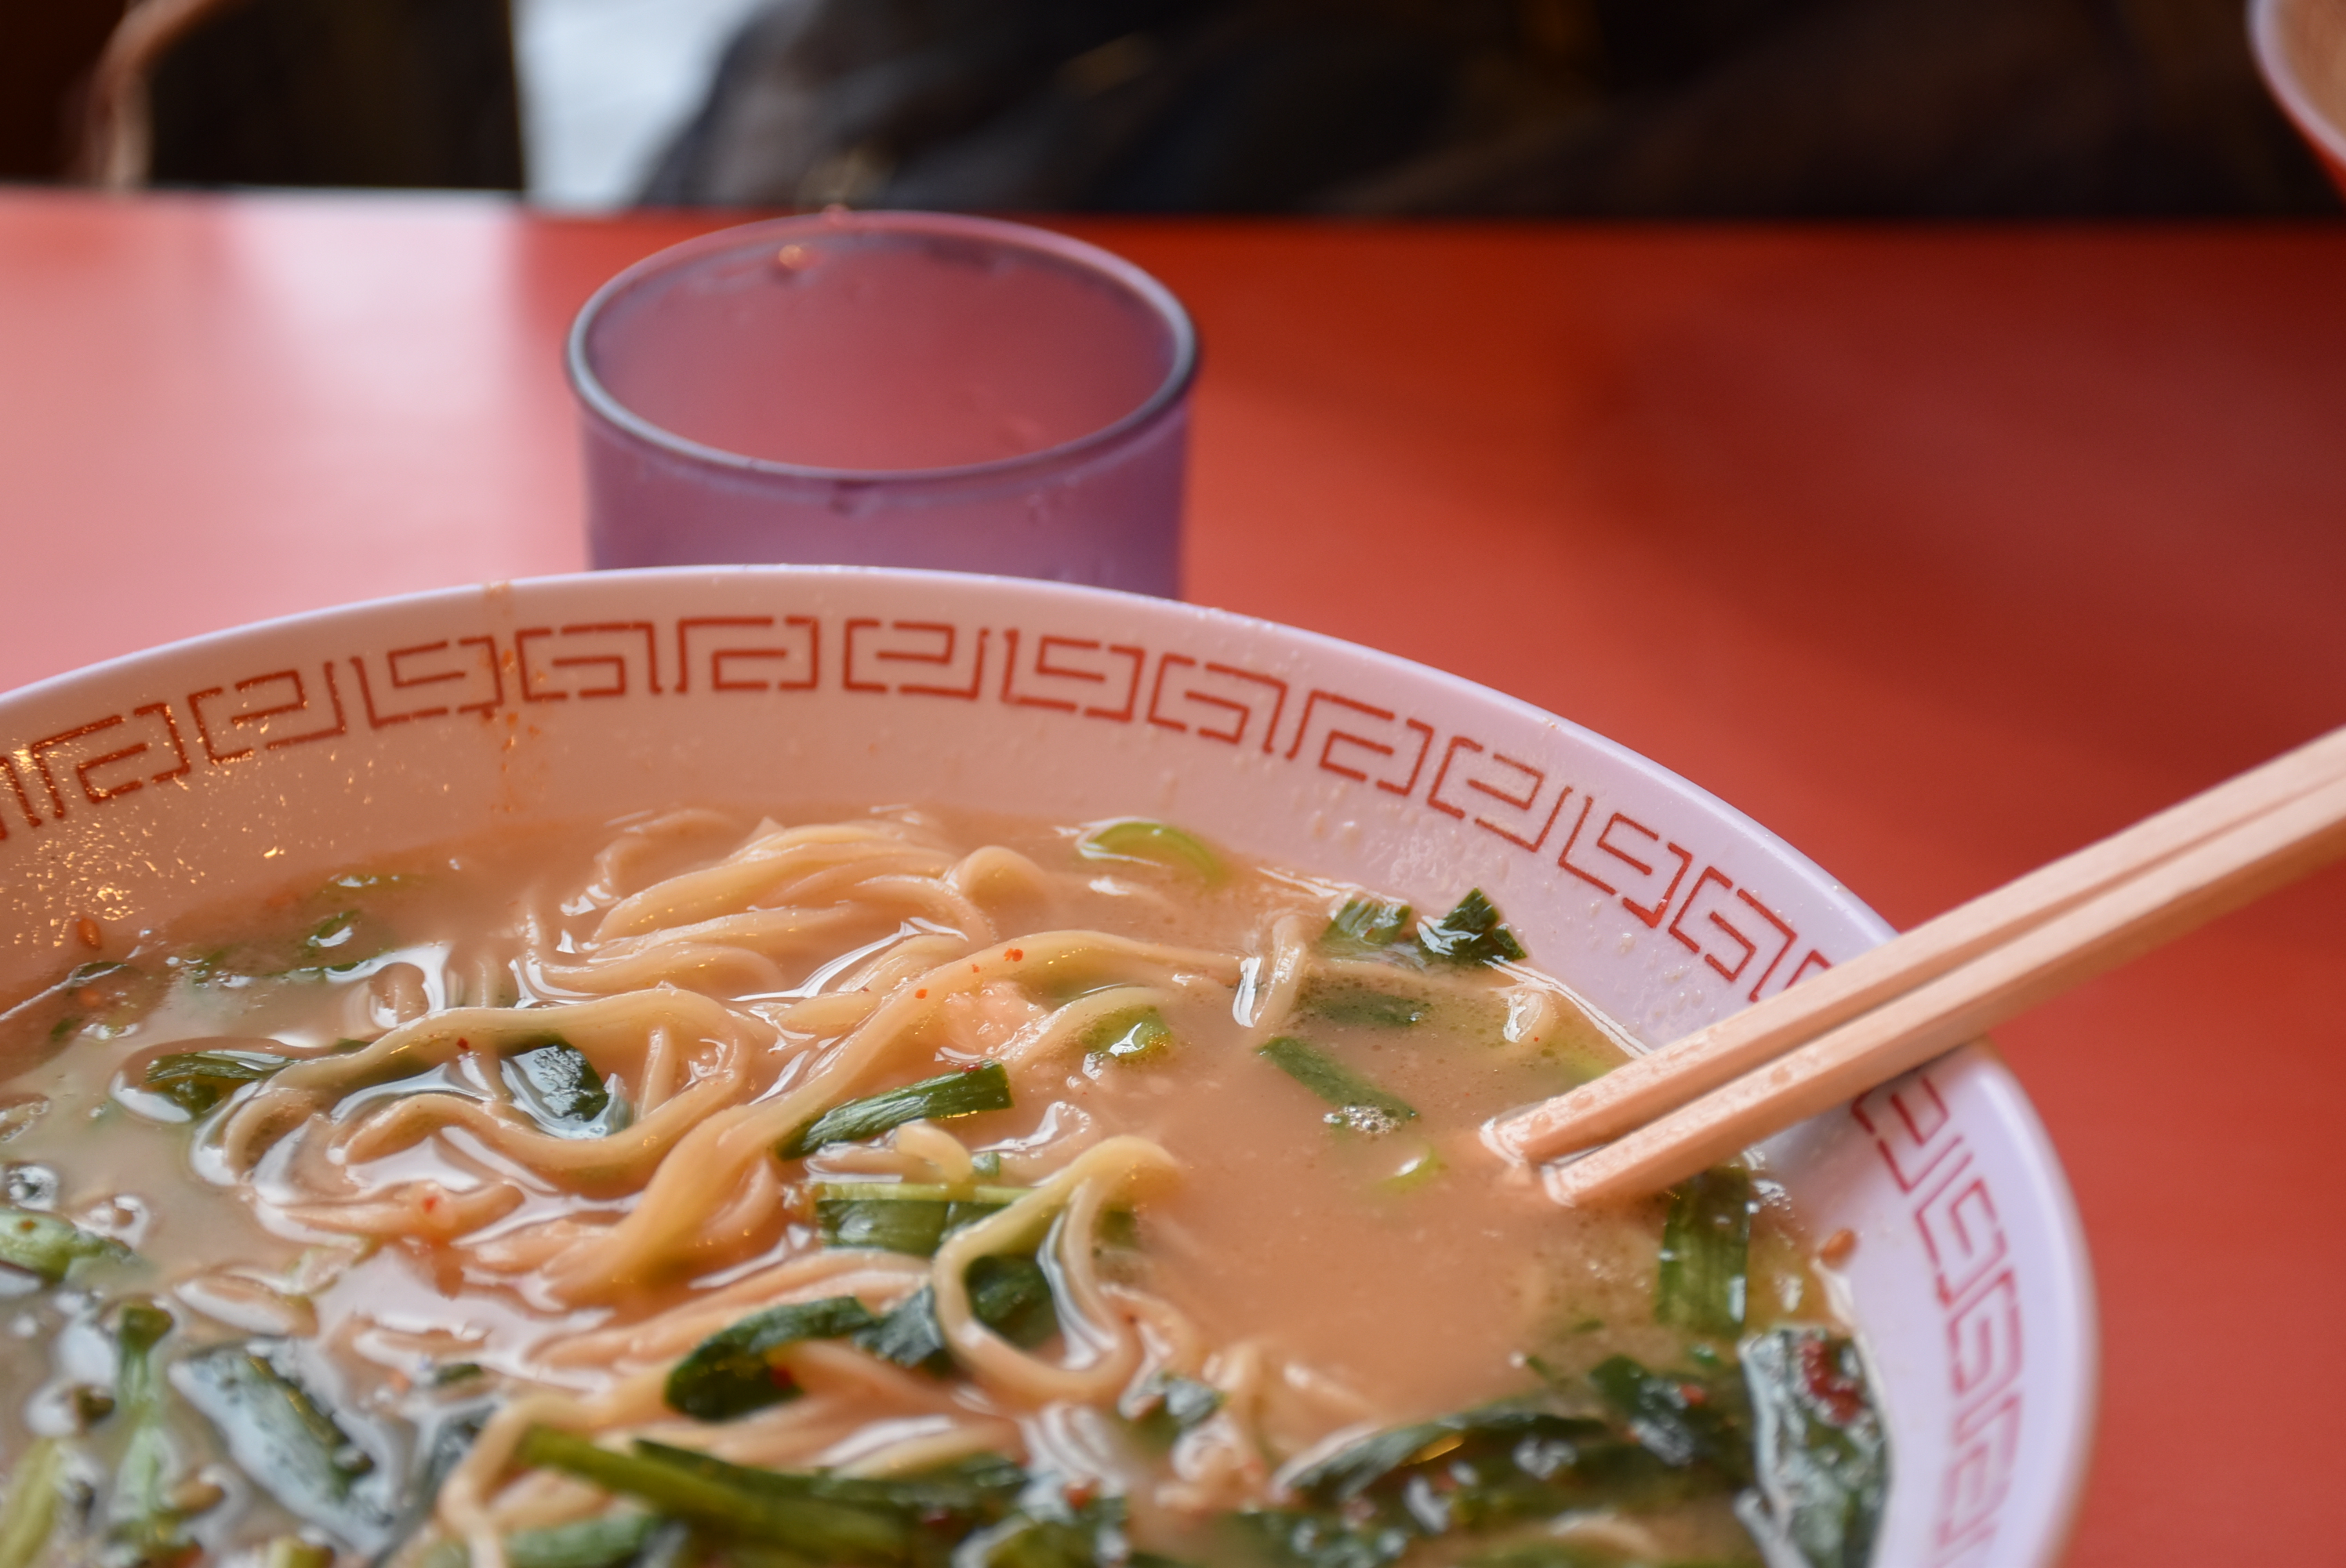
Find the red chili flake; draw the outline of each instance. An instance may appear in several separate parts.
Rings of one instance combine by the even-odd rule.
[[[929,993],[925,988],[916,990],[915,995],[916,999],[926,999]]]
[[[426,1194],[420,1200],[419,1207],[423,1213],[430,1214],[436,1212],[440,1201],[438,1194]]]
[[[104,941],[103,932],[96,921],[87,917],[81,917],[76,923],[76,936],[83,945],[94,950],[102,948]]]
[[[1833,1423],[1847,1427],[1863,1410],[1864,1405],[1857,1382],[1842,1374],[1823,1339],[1810,1339],[1802,1341],[1800,1350],[1800,1370],[1808,1392],[1824,1410]]]
[[[769,1363],[769,1380],[775,1388],[786,1393],[798,1391],[799,1384],[793,1374],[785,1365]]]
[[[981,972],[981,966],[977,963],[974,962],[971,966],[973,973]]]
[[[86,986],[75,992],[75,1000],[82,1007],[96,1008],[104,1004],[106,999],[103,993],[94,986]]]
[[[1708,1403],[1709,1392],[1700,1385],[1685,1381],[1678,1386],[1678,1393],[1682,1404],[1689,1408],[1698,1408]]]
[[[1098,1487],[1096,1481],[1079,1480],[1067,1483],[1063,1490],[1063,1494],[1070,1506],[1078,1509],[1086,1507],[1098,1496]]]
[[[1005,957],[1012,962],[1023,962],[1024,956],[1023,950],[1016,948],[1006,949]]]
[[[460,1052],[466,1052],[470,1050],[469,1040],[464,1037],[460,1037],[455,1044],[455,1048]]]

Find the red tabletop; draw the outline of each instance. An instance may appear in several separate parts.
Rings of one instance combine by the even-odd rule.
[[[1766,229],[1088,221],[1066,226],[1149,267],[1185,298],[1202,327],[1188,571],[1190,597],[1372,643],[1485,681],[1612,735],[1707,786],[1787,836],[1903,925],[2346,718],[2346,230]],[[489,200],[328,198],[118,200],[0,194],[0,688],[173,637],[359,597],[581,565],[574,429],[557,347],[570,314],[608,273],[713,220],[533,219]],[[2102,1292],[2106,1390],[2096,1463],[2071,1562],[2086,1565],[2336,1562],[2346,1530],[2335,1433],[2346,1370],[2331,1342],[2346,1292],[2346,1207],[2330,1126],[2346,1106],[2346,871],[2331,871],[2008,1026],[1999,1036],[2060,1145],[2081,1205]]]

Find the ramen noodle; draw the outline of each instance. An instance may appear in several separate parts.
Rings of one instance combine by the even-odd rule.
[[[1073,828],[896,809],[755,822],[701,809],[373,865],[86,964],[5,1013],[5,1441],[0,1565],[567,1568],[1300,1564],[1309,1568],[1747,1563],[1841,1568],[1868,1561],[1886,1479],[1882,1421],[1811,1247],[1764,1172],[1724,1166],[1646,1204],[1567,1212],[1479,1147],[1484,1120],[1602,1073],[1635,1045],[1526,954],[1479,890],[1434,912],[1229,854],[1171,825],[1131,819]]]

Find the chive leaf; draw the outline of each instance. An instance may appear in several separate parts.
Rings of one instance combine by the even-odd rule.
[[[331,1532],[359,1551],[370,1553],[385,1545],[394,1519],[384,1496],[388,1481],[319,1400],[253,1348],[231,1343],[185,1357],[174,1369],[174,1380],[190,1403],[218,1430],[237,1466],[291,1513]]]
[[[57,1438],[37,1437],[26,1446],[10,1470],[5,1498],[0,1498],[0,1568],[27,1568],[43,1555],[57,1515],[61,1483],[66,1478],[66,1451]]]
[[[1731,1338],[1741,1329],[1746,1316],[1752,1204],[1750,1176],[1738,1167],[1721,1166],[1699,1174],[1676,1189],[1664,1229],[1655,1308],[1655,1321],[1722,1338]]]
[[[1406,940],[1413,911],[1408,905],[1364,899],[1349,900],[1332,919],[1319,941],[1321,950],[1334,956],[1365,958],[1380,956]]]
[[[834,1247],[872,1248],[917,1256],[933,1256],[947,1235],[997,1213],[1024,1190],[978,1187],[967,1197],[945,1197],[945,1189],[914,1186],[913,1196],[900,1196],[886,1184],[823,1184],[817,1186],[816,1218],[824,1243]],[[853,1196],[833,1196],[843,1189]]]
[[[1126,819],[1101,824],[1082,834],[1075,843],[1078,854],[1086,859],[1152,863],[1192,874],[1209,886],[1224,881],[1228,872],[1220,858],[1198,838],[1182,830],[1158,821],[1142,819]]]
[[[1013,1343],[1028,1349],[1047,1340],[1059,1328],[1047,1275],[1032,1257],[1004,1254],[974,1259],[964,1277],[974,1318]],[[853,1343],[866,1352],[900,1366],[944,1375],[952,1369],[950,1352],[935,1314],[933,1289],[924,1284],[872,1327],[853,1335]]]
[[[1431,1002],[1422,996],[1387,991],[1358,983],[1340,983],[1332,984],[1316,984],[1307,989],[1301,1000],[1301,1011],[1336,1024],[1382,1029],[1407,1029],[1422,1023],[1431,1011]]]
[[[612,1106],[613,1097],[597,1069],[584,1054],[556,1035],[530,1042],[517,1050],[508,1045],[500,1064],[502,1074],[520,1105],[543,1126],[554,1133],[573,1135],[592,1130]]]
[[[1419,927],[1418,943],[1429,960],[1459,967],[1476,967],[1525,959],[1526,951],[1481,890],[1474,887],[1445,916]]]
[[[1613,1355],[1588,1373],[1590,1382],[1644,1450],[1676,1471],[1700,1466],[1739,1486],[1750,1480],[1745,1426],[1742,1390],[1731,1384],[1651,1370],[1626,1355]]]
[[[1399,1122],[1414,1118],[1417,1113],[1407,1104],[1299,1039],[1279,1035],[1259,1048],[1257,1053],[1336,1110],[1328,1116],[1329,1123],[1364,1132],[1385,1132]]]
[[[1013,1107],[1013,1101],[1005,1068],[994,1061],[838,1105],[799,1128],[776,1146],[777,1158],[799,1159],[827,1144],[867,1141],[913,1120],[943,1120]]]
[[[743,1469],[700,1455],[689,1465],[666,1461],[654,1452],[618,1453],[577,1435],[534,1425],[523,1436],[516,1455],[523,1464],[558,1470],[607,1491],[636,1497],[658,1512],[823,1561],[881,1564],[906,1562],[913,1545],[914,1530],[899,1517],[820,1499],[780,1496],[740,1483],[730,1473]]]
[[[35,1275],[50,1286],[61,1282],[76,1263],[89,1258],[118,1258],[129,1257],[128,1250],[117,1241],[86,1230],[59,1217],[41,1211],[0,1205],[0,1262]]]
[[[1882,1420],[1871,1397],[1862,1362],[1851,1341],[1816,1327],[1783,1327],[1749,1338],[1742,1344],[1742,1368],[1753,1410],[1753,1449],[1760,1508],[1738,1507],[1748,1527],[1791,1545],[1810,1568],[1862,1568],[1871,1561],[1889,1486],[1887,1439]]]
[[[665,1385],[665,1400],[670,1408],[701,1421],[726,1421],[797,1397],[801,1391],[785,1369],[776,1364],[773,1353],[804,1339],[843,1338],[874,1327],[879,1321],[852,1296],[777,1306],[743,1319],[705,1339],[673,1368]]]
[[[289,1058],[266,1053],[218,1050],[163,1054],[150,1060],[145,1070],[142,1086],[163,1096],[192,1116],[201,1115],[246,1084],[265,1080],[289,1064]]]
[[[1117,1064],[1131,1064],[1162,1060],[1170,1051],[1175,1036],[1157,1008],[1144,1007],[1117,1012],[1099,1020],[1085,1032],[1081,1043],[1085,1052]]]

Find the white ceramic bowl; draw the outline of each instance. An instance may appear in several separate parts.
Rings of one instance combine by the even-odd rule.
[[[0,996],[76,962],[81,919],[123,934],[248,891],[263,893],[381,854],[536,820],[581,820],[684,802],[750,807],[820,799],[924,800],[1074,820],[1123,813],[1168,816],[1245,851],[1436,903],[1474,882],[1497,900],[1539,961],[1652,1043],[1678,1035],[1882,940],[1888,928],[1826,873],[1764,830],[1689,783],[1569,722],[1451,676],[1321,636],[1176,603],[1023,580],[859,569],[779,567],[605,574],[416,596],[249,627],[119,660],[0,697]],[[2057,1556],[2084,1479],[2097,1359],[2089,1274],[2070,1196],[2041,1127],[2008,1071],[1975,1046],[1781,1137],[1768,1153],[1817,1227],[1858,1234],[1847,1279],[1893,1428],[1893,1486],[1879,1564],[2050,1564]]]
[[[2317,154],[2334,184],[2346,196],[2346,0],[2249,0],[2249,29],[2255,57],[2269,89]]]

